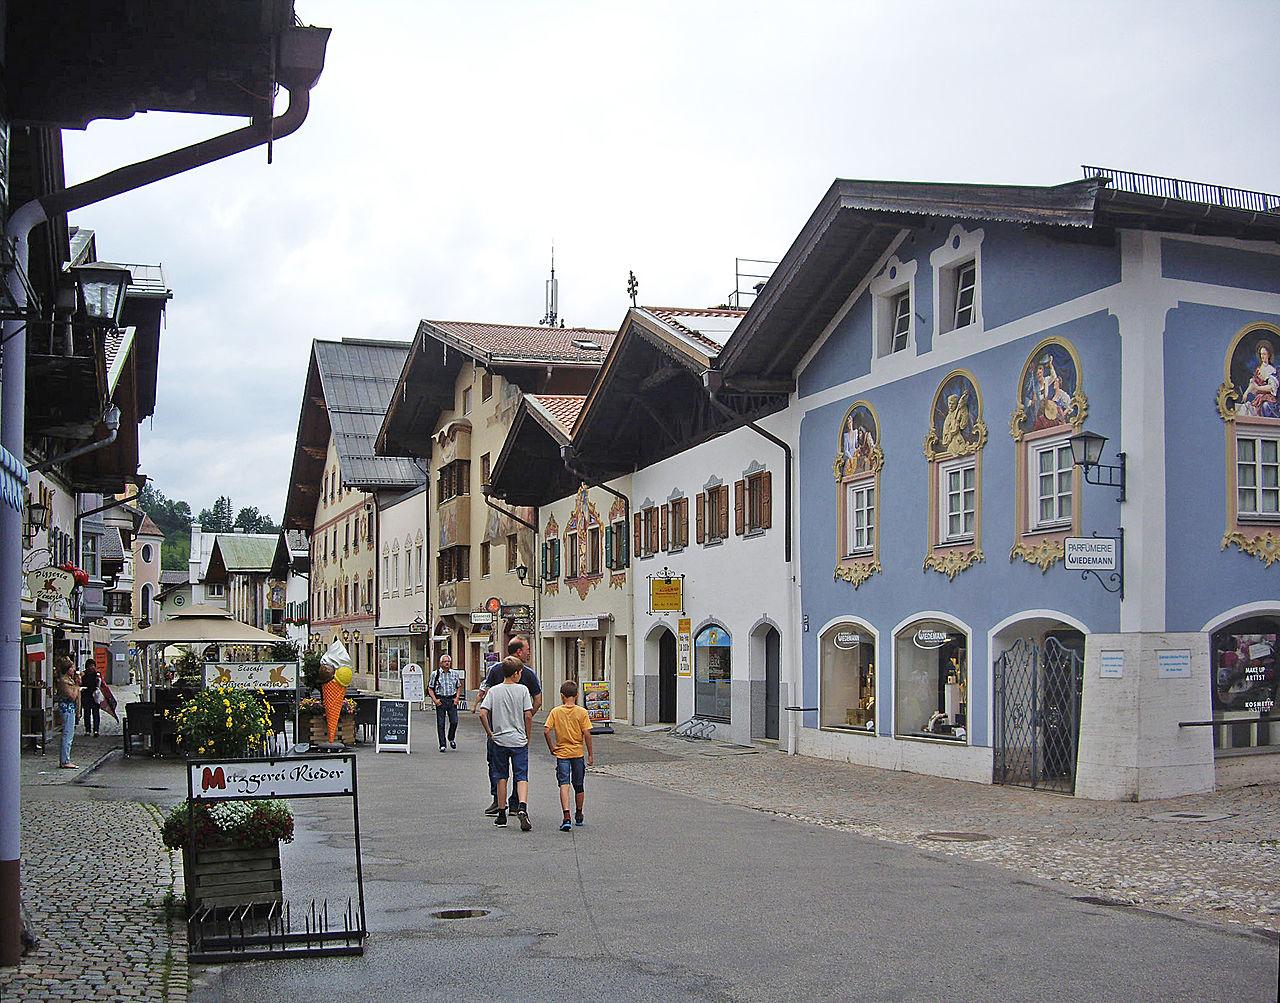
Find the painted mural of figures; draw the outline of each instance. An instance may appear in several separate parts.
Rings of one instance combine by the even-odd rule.
[[[847,413],[841,430],[840,443],[841,476],[848,477],[872,469],[877,445],[876,425],[874,417],[864,405],[856,405]]]
[[[1070,423],[1077,413],[1075,395],[1078,385],[1078,376],[1073,359],[1065,346],[1052,341],[1036,352],[1023,371],[1022,404],[1025,414],[1024,431],[1035,431],[1053,428]]]
[[[1250,373],[1248,381],[1241,389],[1237,413],[1251,417],[1280,418],[1280,386],[1278,382],[1272,343],[1266,339],[1258,339],[1254,346],[1254,353],[1249,365]]]

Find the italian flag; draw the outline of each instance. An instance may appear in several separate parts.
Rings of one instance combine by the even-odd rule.
[[[45,659],[46,653],[46,647],[43,633],[34,635],[29,635],[23,639],[26,652],[26,657],[28,661],[35,662],[41,662]]]

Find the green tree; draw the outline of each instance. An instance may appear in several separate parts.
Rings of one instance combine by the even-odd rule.
[[[279,532],[279,528],[270,517],[259,512],[257,507],[249,506],[241,508],[234,522],[234,526],[243,530],[247,533],[269,534]]]
[[[218,497],[212,508],[202,510],[198,518],[203,531],[218,533],[230,533],[234,526],[234,509],[231,499],[224,495]]]

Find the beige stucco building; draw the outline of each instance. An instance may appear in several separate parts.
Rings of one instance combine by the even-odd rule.
[[[469,688],[480,685],[487,651],[502,648],[515,633],[531,633],[534,626],[537,567],[532,510],[494,507],[485,494],[492,465],[501,450],[523,393],[580,394],[589,386],[614,334],[597,330],[424,321],[419,326],[378,438],[379,454],[413,455],[429,461],[429,499],[426,505],[431,623],[431,663],[447,652],[466,674]],[[487,620],[486,604],[495,598],[503,608],[493,623]]]

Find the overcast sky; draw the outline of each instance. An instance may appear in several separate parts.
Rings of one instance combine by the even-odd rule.
[[[334,28],[326,65],[303,129],[276,145],[274,165],[254,151],[74,214],[71,222],[96,229],[101,258],[162,263],[174,294],[162,339],[158,412],[143,433],[143,469],[166,495],[187,499],[197,512],[220,492],[281,517],[311,339],[350,336],[408,340],[421,317],[516,323],[540,319],[550,243],[555,239],[561,313],[568,323],[617,329],[625,310],[627,270],[636,270],[642,304],[698,306],[723,302],[734,287],[734,256],[778,259],[835,177],[1038,184],[1073,181],[1083,162],[1272,191],[1280,190],[1279,61],[1280,4],[1273,2],[996,3],[747,3],[423,2],[295,0],[303,21]],[[151,114],[64,134],[68,179],[78,180],[241,124],[234,120]]]

